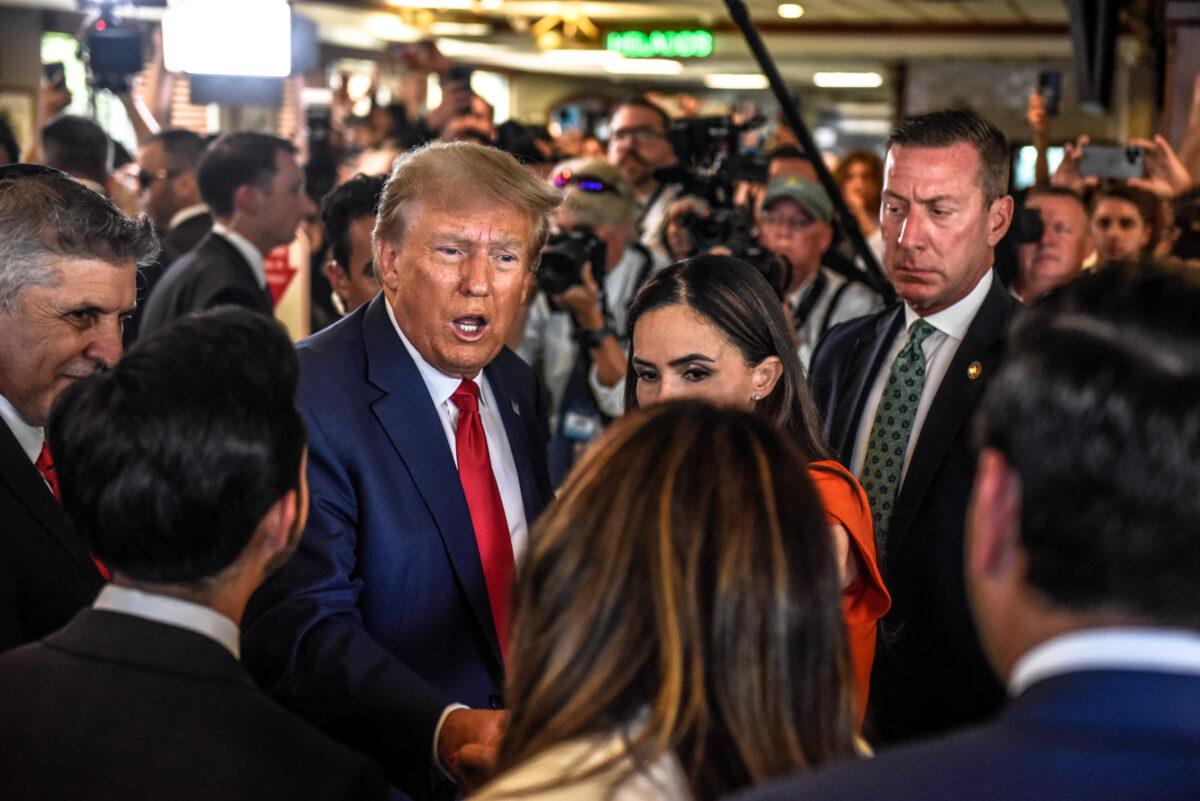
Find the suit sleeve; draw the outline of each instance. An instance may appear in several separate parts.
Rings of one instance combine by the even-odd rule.
[[[4,552],[0,550],[0,654],[25,642],[22,629],[16,578],[13,574],[10,561]]]
[[[309,519],[296,554],[252,599],[243,636],[245,662],[260,683],[275,697],[351,747],[375,758],[392,781],[418,800],[428,796],[436,779],[431,762],[434,732],[439,717],[449,701],[367,633],[357,603],[362,584],[357,572],[356,500],[350,477],[336,459],[318,420],[308,409],[302,409],[309,429],[308,480],[311,500]]]

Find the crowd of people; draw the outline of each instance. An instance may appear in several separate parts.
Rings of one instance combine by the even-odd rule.
[[[721,209],[688,178],[670,141],[671,116],[643,96],[613,106],[605,146],[494,125],[491,106],[460,85],[438,111],[412,124],[396,114],[343,123],[339,178],[322,184],[317,156],[268,133],[145,132],[135,158],[140,215],[109,190],[108,137],[93,121],[62,115],[44,125],[36,163],[0,165],[0,791],[5,798],[479,798],[658,799],[911,798],[1196,799],[1200,788],[1200,271],[1193,265],[1197,177],[1161,137],[1142,141],[1146,177],[1101,184],[1079,171],[1085,141],[1072,144],[1059,170],[1021,197],[1010,192],[1011,148],[996,126],[969,110],[935,111],[905,119],[879,153],[847,152],[832,172],[868,249],[855,253],[810,155],[785,141],[767,153],[764,176],[738,187],[741,208]],[[293,347],[274,315],[265,264],[307,228],[313,254],[313,333]]]

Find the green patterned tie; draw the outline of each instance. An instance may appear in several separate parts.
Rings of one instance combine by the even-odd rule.
[[[906,452],[916,412],[924,386],[926,362],[921,343],[937,330],[923,319],[919,319],[911,328],[908,341],[893,363],[872,424],[860,480],[867,493],[874,522],[876,542],[883,546],[899,487]]]

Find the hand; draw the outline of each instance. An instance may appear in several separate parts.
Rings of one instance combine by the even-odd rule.
[[[1068,142],[1064,146],[1064,157],[1058,168],[1050,179],[1053,186],[1063,187],[1081,193],[1087,188],[1100,184],[1097,176],[1083,176],[1079,170],[1079,163],[1084,149],[1090,141],[1089,135],[1084,134],[1079,137],[1074,144]]]
[[[1044,99],[1038,90],[1035,88],[1030,92],[1026,118],[1035,137],[1043,137],[1048,129],[1048,119],[1046,113]]]
[[[586,262],[581,269],[581,283],[572,286],[552,298],[559,307],[571,312],[579,326],[587,330],[595,331],[604,327],[604,320],[599,300],[599,284],[594,280],[591,262]]]
[[[471,90],[465,81],[452,81],[443,84],[443,95],[441,104],[427,115],[426,124],[429,129],[440,133],[453,118],[460,115],[463,109],[470,107],[470,100]]]
[[[1156,134],[1152,140],[1134,138],[1129,141],[1131,145],[1142,148],[1146,170],[1146,177],[1128,179],[1127,183],[1131,186],[1149,191],[1160,198],[1167,199],[1173,198],[1189,188],[1192,183],[1190,175],[1169,143],[1160,135]]]
[[[440,763],[452,774],[463,791],[471,791],[488,778],[495,763],[496,750],[503,735],[508,716],[507,711],[495,710],[456,709],[448,714],[442,725],[437,746],[437,753]]]
[[[72,97],[70,92],[63,86],[56,86],[43,84],[40,88],[39,93],[40,119],[44,122],[49,120],[64,110],[70,104]]]

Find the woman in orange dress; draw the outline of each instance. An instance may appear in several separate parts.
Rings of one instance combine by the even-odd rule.
[[[809,473],[824,504],[842,576],[842,598],[855,682],[855,714],[860,727],[865,712],[878,623],[891,603],[878,569],[871,516],[865,492],[854,477],[836,461],[824,439],[812,397],[790,337],[781,305],[766,279],[753,266],[732,257],[704,255],[675,264],[651,276],[633,299],[628,315],[631,344],[625,394],[627,409],[684,397],[701,398],[717,404],[754,409],[791,433],[809,459]]]

